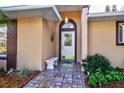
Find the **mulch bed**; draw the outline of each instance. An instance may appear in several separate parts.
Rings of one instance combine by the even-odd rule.
[[[40,71],[32,71],[30,75],[24,78],[21,78],[14,74],[14,75],[0,74],[0,88],[21,88],[22,87],[35,77],[35,76],[39,74]]]
[[[107,84],[102,85],[100,86],[96,86],[96,88],[124,88],[124,80],[119,80],[121,81],[113,81]]]
[[[119,80],[121,81],[113,81],[106,84],[104,84],[100,86],[98,85],[95,87],[93,88],[124,88],[124,80]],[[86,79],[84,79],[85,83],[85,87],[87,88],[91,88],[88,84],[88,80]]]

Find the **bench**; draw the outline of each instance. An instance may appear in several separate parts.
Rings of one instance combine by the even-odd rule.
[[[45,61],[47,64],[47,69],[54,69],[54,64],[56,66],[57,65],[58,57],[52,57],[50,58]]]

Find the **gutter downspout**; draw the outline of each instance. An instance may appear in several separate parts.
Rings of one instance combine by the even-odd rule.
[[[52,6],[54,12],[56,17],[57,17],[59,21],[62,21],[62,18],[56,7],[57,6]]]

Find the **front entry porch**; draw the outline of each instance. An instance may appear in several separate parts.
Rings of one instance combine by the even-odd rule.
[[[28,88],[83,88],[84,86],[83,78],[83,74],[81,70],[80,63],[75,63],[75,62],[73,63],[60,63],[54,70],[50,70],[46,69],[43,71],[32,80],[26,85],[23,87]]]

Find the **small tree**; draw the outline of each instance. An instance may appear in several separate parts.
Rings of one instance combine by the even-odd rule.
[[[111,12],[110,6],[108,5],[106,5],[105,10],[105,12]]]
[[[10,24],[10,21],[9,17],[5,15],[5,14],[1,9],[0,11],[0,24]]]
[[[112,11],[115,12],[117,11],[117,9],[116,5],[113,5],[112,7]]]

